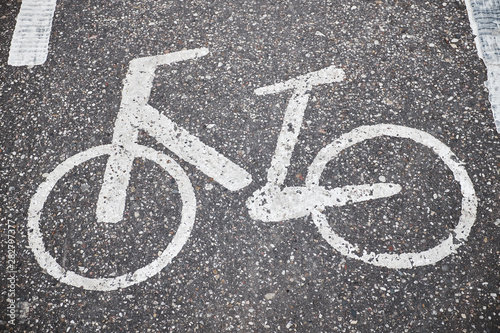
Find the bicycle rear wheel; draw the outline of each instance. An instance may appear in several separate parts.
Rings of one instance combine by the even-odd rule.
[[[357,247],[341,236],[332,229],[325,214],[317,210],[312,211],[312,218],[323,238],[335,249],[347,257],[360,260],[373,265],[397,269],[415,267],[433,264],[453,253],[466,241],[476,217],[477,205],[477,199],[472,182],[466,170],[452,151],[446,145],[429,134],[419,130],[402,126],[387,124],[379,124],[359,127],[335,140],[320,151],[309,168],[306,183],[309,187],[319,186],[320,178],[328,162],[344,150],[366,140],[384,136],[398,138],[409,139],[419,144],[430,148],[451,171],[455,180],[459,185],[462,196],[460,216],[458,223],[450,233],[448,237],[435,246],[419,252],[397,253],[379,253],[364,251],[360,254]]]
[[[195,219],[196,202],[194,191],[188,177],[184,171],[176,162],[165,155],[145,146],[136,145],[126,148],[132,156],[151,160],[161,167],[173,177],[177,184],[182,203],[181,214],[181,220],[176,232],[171,241],[163,252],[149,264],[130,273],[115,277],[97,278],[91,278],[83,276],[73,271],[63,268],[49,252],[45,247],[42,233],[40,227],[40,218],[46,201],[57,182],[67,173],[77,166],[97,157],[111,154],[115,148],[111,145],[102,145],[84,151],[69,158],[57,166],[46,178],[32,197],[28,213],[28,236],[29,246],[33,252],[38,263],[49,274],[61,282],[74,286],[90,290],[108,291],[127,287],[144,281],[160,272],[180,251],[189,238]]]

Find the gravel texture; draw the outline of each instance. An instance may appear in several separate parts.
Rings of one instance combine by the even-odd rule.
[[[16,224],[16,325],[8,324],[6,277],[1,273],[0,328],[18,332],[218,332],[498,332],[500,328],[500,135],[496,132],[485,86],[486,70],[476,51],[465,7],[461,1],[272,1],[57,1],[47,62],[31,68],[7,66],[9,47],[20,3],[12,0],[0,3],[0,189],[2,225]],[[143,283],[109,292],[90,291],[62,283],[43,271],[28,246],[27,213],[30,201],[44,177],[67,158],[92,147],[110,143],[128,64],[132,59],[201,47],[210,48],[209,56],[157,69],[149,104],[250,173],[254,182],[240,191],[231,192],[184,161],[175,158],[190,177],[196,196],[196,220],[190,238],[169,266]],[[466,243],[456,252],[434,265],[399,270],[373,266],[340,255],[321,236],[310,217],[272,223],[253,221],[244,202],[254,191],[264,185],[290,93],[257,96],[253,90],[335,64],[346,72],[346,80],[313,89],[285,185],[303,186],[309,164],[324,146],[358,126],[385,123],[408,126],[428,132],[451,148],[468,171],[479,200],[476,220]],[[179,223],[181,202],[176,181],[150,160],[135,159],[123,222],[105,225],[95,220],[95,206],[107,158],[101,157],[79,165],[59,181],[46,202],[39,225],[46,248],[61,266],[87,277],[112,277],[133,271],[157,258],[172,238]],[[382,182],[400,183],[403,189],[397,196],[324,210],[333,230],[363,250],[392,253],[419,251],[434,246],[454,228],[460,215],[461,193],[453,175],[430,149],[406,139],[377,138],[346,149],[327,165],[320,184],[326,187]],[[142,131],[138,142],[170,154],[152,136]],[[7,262],[7,228],[2,228],[2,265]]]

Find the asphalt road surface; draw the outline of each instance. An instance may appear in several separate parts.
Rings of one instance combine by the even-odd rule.
[[[48,31],[35,27],[33,39],[14,34],[20,1],[3,1],[0,5],[0,123],[2,254],[0,313],[0,328],[18,332],[498,332],[500,328],[500,138],[495,128],[485,86],[486,70],[477,54],[465,6],[461,1],[223,1],[79,1],[57,0],[56,5],[24,12],[38,21],[23,21],[28,30],[46,14],[54,17]]]

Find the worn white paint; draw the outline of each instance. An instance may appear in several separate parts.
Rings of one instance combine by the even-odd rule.
[[[310,96],[307,92],[317,85],[325,84],[342,81],[345,76],[344,71],[334,66],[329,67],[276,84],[256,89],[255,92],[258,95],[274,94],[293,89],[293,93],[288,104],[285,114],[276,149],[271,162],[271,166],[268,171],[268,182],[274,186],[278,186],[283,185],[290,162],[291,157],[299,135],[306,107]]]
[[[251,177],[247,172],[177,125],[148,104],[156,67],[176,62],[199,58],[208,54],[208,49],[200,48],[133,60],[125,80],[120,110],[115,125],[112,144],[93,148],[74,156],[57,166],[40,186],[32,199],[28,213],[28,237],[30,246],[39,264],[51,275],[62,282],[85,289],[106,291],[129,286],[143,281],[156,274],[173,260],[189,237],[195,217],[196,206],[194,193],[189,179],[183,170],[174,160],[152,149],[137,144],[138,130],[145,130],[176,155],[199,168],[203,172],[230,190],[239,190],[251,183]],[[288,90],[292,90],[277,145],[268,174],[268,183],[246,200],[251,218],[267,222],[286,220],[311,215],[321,234],[330,245],[342,254],[374,265],[392,268],[409,268],[435,263],[453,252],[465,241],[475,220],[477,205],[477,198],[471,181],[465,169],[447,146],[427,133],[406,127],[386,124],[359,127],[335,140],[320,151],[309,168],[304,187],[285,187],[284,183],[294,148],[297,142],[309,96],[308,91],[317,85],[338,82],[344,79],[344,71],[332,66],[283,82],[257,89],[255,93],[259,95],[279,93]],[[357,248],[334,232],[321,212],[327,207],[338,206],[397,195],[401,190],[401,185],[383,182],[374,184],[351,185],[328,190],[318,184],[326,164],[343,150],[363,141],[381,136],[407,138],[432,149],[452,171],[463,195],[461,216],[458,224],[450,236],[436,247],[416,253],[394,254],[357,253]],[[76,166],[101,155],[109,155],[102,188],[99,195],[96,217],[99,222],[118,223],[122,218],[133,159],[140,157],[154,161],[176,180],[182,200],[181,223],[172,241],[158,259],[131,274],[110,278],[88,278],[62,268],[45,248],[39,224],[44,204],[57,181]]]
[[[31,66],[43,64],[46,60],[48,52],[48,48],[52,26],[52,21],[56,6],[56,0],[23,0],[21,6],[11,43],[8,61],[8,64],[14,66]]]
[[[262,188],[256,191],[247,201],[250,217],[265,222],[271,222],[287,220],[307,216],[311,213],[312,209],[320,209],[326,206],[341,206],[351,202],[356,202],[385,197],[397,194],[401,188],[396,184],[380,184],[348,186],[329,190],[319,186],[297,187],[283,187],[292,155],[298,138],[310,95],[308,93],[314,86],[342,81],[345,77],[344,71],[334,66],[329,67],[276,84],[256,89],[255,94],[260,95],[280,93],[292,89],[292,95],[287,106],[277,144],[267,176],[267,184]]]
[[[344,75],[341,70],[331,67],[271,86],[257,89],[256,94],[278,93],[289,89],[293,90],[284,118],[275,153],[268,174],[268,184],[254,193],[247,201],[247,207],[252,218],[267,222],[279,221],[311,215],[321,234],[331,246],[342,254],[374,265],[400,269],[433,264],[454,252],[466,239],[475,220],[477,205],[477,198],[471,181],[465,169],[447,146],[426,132],[406,127],[387,124],[360,127],[340,137],[320,151],[310,166],[304,187],[283,187],[291,157],[297,140],[309,96],[307,91],[317,84],[337,82],[343,79]],[[435,247],[415,253],[392,254],[358,253],[358,249],[333,231],[322,211],[326,207],[339,206],[362,201],[378,199],[395,195],[401,191],[401,186],[397,184],[385,183],[354,185],[327,190],[319,185],[320,177],[326,165],[343,150],[365,140],[372,139],[381,136],[397,137],[410,139],[433,150],[453,173],[456,181],[460,184],[463,197],[461,215],[457,225],[448,238]]]
[[[183,205],[181,212],[181,221],[172,240],[159,257],[149,264],[132,273],[110,278],[88,278],[63,268],[51,255],[46,249],[43,241],[43,237],[40,227],[40,220],[44,204],[53,188],[60,179],[73,168],[96,157],[115,154],[122,149],[113,145],[104,145],[95,147],[73,156],[57,166],[47,177],[37,190],[31,201],[28,213],[28,237],[29,245],[41,267],[49,274],[62,282],[73,286],[91,290],[108,291],[126,287],[144,281],[161,271],[179,252],[188,239],[190,235],[195,218],[196,205],[194,191],[190,181],[183,169],[171,158],[150,148],[138,145],[130,145],[127,149],[128,154],[137,158],[144,158],[155,162],[176,180]],[[73,223],[71,220],[65,223]]]
[[[309,214],[311,204],[321,204],[316,199],[320,199],[320,192],[311,197],[312,190],[304,188],[290,189],[280,189],[284,183],[294,148],[297,142],[308,101],[310,96],[308,93],[314,86],[342,81],[345,76],[343,70],[330,65],[329,67],[268,86],[262,87],[255,90],[256,95],[274,94],[292,90],[292,95],[289,100],[275,150],[267,176],[267,184],[263,188],[256,191],[247,201],[247,206],[252,218],[267,222],[283,220]],[[307,197],[308,201],[302,201]]]
[[[351,258],[358,259],[373,265],[399,269],[404,268],[411,268],[435,263],[455,252],[458,247],[462,245],[468,236],[475,220],[477,208],[477,199],[472,182],[465,168],[459,161],[455,154],[446,145],[427,133],[419,130],[406,127],[388,124],[375,125],[359,127],[335,140],[320,151],[309,168],[306,180],[306,185],[313,188],[319,185],[320,177],[327,163],[343,150],[363,141],[383,136],[402,138],[410,139],[431,149],[445,164],[453,173],[455,180],[459,183],[462,195],[461,215],[457,225],[451,232],[448,238],[433,248],[414,253],[395,254],[381,253],[383,254],[369,253],[359,254],[356,247],[335,233],[328,223],[325,216],[318,208],[312,212],[313,219],[322,235],[330,245],[342,254]]]
[[[323,69],[293,78],[286,81],[259,88],[255,90],[255,94],[259,95],[274,94],[290,90],[296,91],[302,94],[310,90],[315,86],[329,83],[340,82],[345,78],[345,74],[343,70],[332,65]]]
[[[384,198],[398,194],[401,190],[401,186],[397,184],[387,183],[378,183],[374,184],[353,185],[335,188],[329,190],[321,186],[301,187],[285,187],[283,190],[277,187],[267,186],[261,189],[257,192],[247,201],[247,205],[249,212],[251,218],[265,222],[273,222],[286,220],[308,216],[315,210],[322,209],[326,207],[338,206],[342,206],[359,202]]]
[[[97,205],[97,217],[99,222],[116,223],[121,221],[125,207],[126,193],[133,157],[126,153],[128,145],[136,143],[139,130],[145,130],[171,151],[185,161],[194,165],[205,174],[232,191],[239,190],[252,182],[250,174],[215,150],[201,142],[198,138],[192,135],[152,107],[148,103],[156,68],[160,66],[203,57],[209,53],[207,48],[186,50],[168,54],[135,59],[131,61],[127,75],[125,79],[120,110],[114,128],[113,143],[124,148],[111,156],[108,162]]]
[[[117,118],[112,144],[93,148],[69,158],[48,175],[47,180],[41,184],[31,201],[28,222],[30,247],[40,265],[51,275],[62,282],[85,289],[106,291],[129,286],[143,281],[159,272],[176,256],[189,237],[194,222],[196,206],[194,193],[189,179],[184,171],[174,160],[149,148],[136,144],[139,130],[145,130],[181,158],[195,165],[202,171],[231,190],[237,190],[251,183],[251,176],[244,170],[195,137],[147,104],[156,68],[159,66],[200,57],[208,54],[208,49],[194,49],[158,56],[137,59],[132,61],[125,81],[120,111]],[[44,247],[43,238],[39,226],[40,217],[44,204],[57,181],[74,167],[91,159],[102,155],[109,155],[102,187],[99,195],[96,213],[96,217],[99,222],[119,223],[122,219],[133,160],[140,157],[154,161],[162,167],[176,180],[183,204],[181,214],[181,223],[172,241],[159,257],[151,263],[133,273],[113,278],[88,278],[62,268]]]
[[[470,23],[475,37],[475,43],[479,56],[484,62],[487,68],[488,74],[488,78],[486,85],[489,91],[489,98],[493,112],[493,116],[497,131],[500,133],[500,0],[465,0]]]
[[[247,207],[252,218],[267,222],[279,221],[311,215],[321,234],[331,246],[342,254],[374,265],[392,268],[405,268],[433,264],[454,252],[466,239],[475,220],[477,205],[477,198],[471,181],[465,169],[448,147],[441,142],[425,132],[407,127],[385,124],[360,127],[340,137],[321,150],[309,168],[305,187],[283,187],[291,157],[297,140],[309,96],[307,91],[317,84],[337,82],[343,79],[345,73],[332,67],[270,86],[257,89],[255,93],[259,95],[282,92],[289,89],[293,90],[285,115],[274,156],[268,174],[268,184],[254,193],[247,201]],[[343,150],[365,140],[372,139],[381,136],[397,137],[410,139],[433,150],[454,174],[456,181],[460,184],[463,197],[461,216],[458,224],[448,238],[435,247],[417,253],[389,254],[364,253],[360,255],[357,248],[334,232],[322,211],[326,207],[339,206],[362,201],[378,199],[395,195],[401,191],[401,186],[397,184],[385,183],[354,185],[327,190],[319,185],[320,177],[326,165]]]

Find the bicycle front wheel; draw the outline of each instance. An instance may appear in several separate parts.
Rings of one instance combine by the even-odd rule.
[[[316,210],[312,211],[312,218],[323,238],[336,250],[347,257],[359,260],[377,266],[381,266],[395,269],[410,268],[433,264],[453,253],[464,243],[468,236],[476,217],[477,205],[477,199],[472,182],[465,169],[456,156],[446,145],[431,135],[420,130],[402,126],[387,124],[379,124],[359,127],[335,140],[320,151],[309,168],[306,183],[309,187],[319,186],[322,174],[328,162],[348,148],[364,141],[381,137],[391,137],[411,140],[432,150],[452,173],[455,180],[459,184],[462,197],[460,215],[457,225],[450,231],[449,235],[433,247],[418,252],[396,253],[376,253],[372,251],[359,251],[358,247],[350,242],[333,230],[323,212]]]
[[[49,174],[32,197],[28,213],[28,236],[29,246],[33,252],[38,263],[49,274],[61,282],[89,290],[108,291],[127,287],[144,281],[160,272],[180,251],[189,238],[194,223],[196,206],[194,190],[188,177],[181,167],[173,160],[165,155],[145,146],[135,145],[127,147],[127,151],[133,156],[153,161],[171,176],[176,181],[182,202],[181,219],[176,231],[166,249],[161,252],[155,260],[145,266],[130,273],[115,277],[94,278],[88,277],[62,267],[45,247],[43,236],[40,226],[41,215],[46,201],[58,181],[75,167],[100,156],[113,154],[113,145],[102,145],[87,150],[71,157],[60,164]]]

